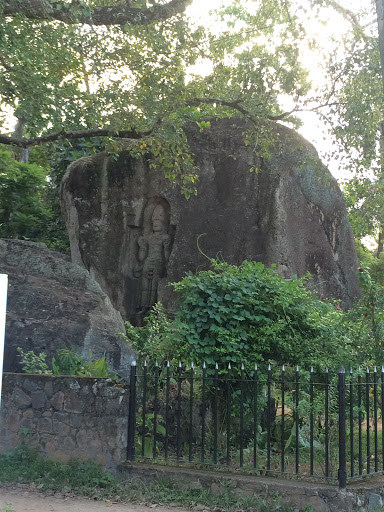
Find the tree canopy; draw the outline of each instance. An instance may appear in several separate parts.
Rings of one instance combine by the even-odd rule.
[[[203,130],[211,118],[238,116],[249,118],[254,128],[246,137],[246,142],[262,149],[269,144],[265,121],[284,122],[298,127],[298,111],[313,110],[327,123],[334,138],[340,144],[345,155],[344,164],[356,175],[346,191],[359,236],[380,230],[383,225],[381,186],[378,182],[382,165],[378,144],[383,116],[383,95],[374,0],[353,13],[344,0],[225,0],[204,26],[191,19],[187,9],[193,0],[24,0],[0,0],[0,144],[29,148],[44,144],[46,150],[32,152],[31,160],[50,168],[57,179],[61,178],[55,154],[59,153],[66,162],[87,151],[106,148],[112,153],[117,152],[116,139],[131,139],[130,150],[135,154],[152,154],[152,166],[159,166],[168,178],[177,182],[187,197],[193,192],[197,175],[183,129],[185,121],[197,122]],[[321,26],[331,16],[347,22],[350,29],[341,35],[336,34],[325,46],[311,34],[310,23],[316,19]],[[321,66],[326,79],[319,85],[313,82],[304,63],[310,51],[322,56]],[[17,128],[12,134],[4,128],[10,111],[18,119]],[[366,211],[376,214],[368,222]]]

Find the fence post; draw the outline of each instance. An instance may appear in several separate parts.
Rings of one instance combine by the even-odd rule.
[[[131,362],[130,381],[130,389],[129,406],[128,427],[127,450],[127,461],[134,461],[135,457],[135,442],[136,420],[136,361]]]
[[[339,488],[344,489],[346,486],[347,477],[346,456],[346,391],[345,370],[343,366],[340,366],[339,371],[339,381],[338,385],[339,401],[339,465],[338,474]]]

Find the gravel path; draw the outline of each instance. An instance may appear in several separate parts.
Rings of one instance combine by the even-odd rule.
[[[10,510],[17,512],[151,512],[155,510],[158,512],[187,512],[187,509],[182,509],[174,507],[170,508],[153,504],[148,506],[129,503],[124,504],[107,501],[97,501],[79,497],[75,497],[64,495],[59,493],[48,495],[37,490],[33,486],[22,484],[16,484],[8,485],[0,483],[0,512],[4,511],[6,503],[10,503]]]

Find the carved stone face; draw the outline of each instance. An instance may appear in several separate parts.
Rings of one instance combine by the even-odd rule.
[[[162,220],[158,219],[153,219],[152,224],[153,228],[153,232],[165,232],[165,224]]]
[[[161,205],[157,205],[153,212],[152,217],[152,222],[153,232],[165,232],[166,230],[166,215],[164,209]]]

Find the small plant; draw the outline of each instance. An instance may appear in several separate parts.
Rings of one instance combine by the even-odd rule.
[[[185,341],[182,337],[179,324],[176,321],[169,319],[167,314],[162,304],[159,302],[154,305],[149,314],[144,320],[144,327],[138,327],[134,326],[129,322],[125,322],[126,334],[122,337],[129,342],[142,359],[147,359],[150,364],[158,361],[161,367],[164,362],[173,360],[177,361],[181,354]]]
[[[15,512],[15,510],[13,509],[11,504],[6,502],[4,507],[0,510],[0,512]]]
[[[52,359],[52,365],[53,371],[49,370],[48,366],[45,362],[46,357],[46,353],[35,354],[33,350],[25,352],[19,346],[17,349],[22,366],[23,372],[34,374],[45,374],[66,375],[81,376],[117,378],[116,373],[109,373],[108,369],[108,365],[104,357],[97,359],[93,359],[93,355],[91,349],[89,352],[89,361],[87,362],[78,354],[72,349],[64,348],[57,351],[56,355]]]
[[[43,352],[39,354],[35,354],[33,350],[26,352],[20,347],[18,347],[17,350],[21,365],[24,372],[32,374],[52,374],[52,371],[49,370],[47,365],[45,361],[47,355]]]
[[[143,432],[143,413],[141,409],[136,415],[136,426],[139,431],[139,436],[136,437],[136,453],[138,454],[142,452],[143,433],[144,433],[144,457],[149,458],[153,456],[154,437],[153,433],[154,423],[154,413],[147,413],[145,416],[145,431]],[[166,431],[163,424],[164,420],[162,416],[158,414],[157,416],[156,433],[162,436],[166,436]],[[157,449],[158,453],[160,449],[159,443],[162,447],[162,443],[158,441]]]
[[[89,361],[88,363],[79,355],[73,350],[65,348],[57,351],[57,355],[52,360],[53,373],[57,375],[64,375],[62,374],[81,376],[106,377],[115,377],[115,374],[108,375],[108,366],[104,357],[99,359],[93,359],[92,350],[89,351]]]

